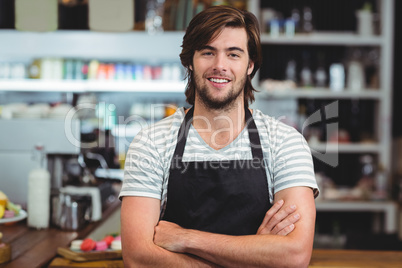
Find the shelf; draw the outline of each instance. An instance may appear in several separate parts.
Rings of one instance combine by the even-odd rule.
[[[262,44],[275,44],[298,45],[326,45],[365,46],[380,46],[387,40],[379,36],[361,36],[353,32],[314,32],[309,34],[296,34],[292,37],[288,37],[284,35],[281,35],[277,37],[273,37],[268,34],[261,34],[261,40]]]
[[[14,30],[0,30],[1,40],[6,40],[6,42],[0,42],[0,55],[3,60],[14,60],[32,58],[52,57],[73,58],[113,60],[121,60],[128,61],[132,60],[150,62],[180,62],[179,56],[184,32],[165,32],[161,34],[151,35],[144,31],[118,32],[99,32],[86,30],[61,30],[50,32],[26,32]],[[150,51],[153,53],[144,53],[144,51]]]
[[[381,212],[385,214],[384,221],[384,228],[385,232],[389,233],[393,233],[397,232],[397,224],[398,206],[395,202],[389,201],[316,201],[316,210],[323,212],[329,211],[348,212],[357,212],[355,211],[364,212]]]
[[[397,208],[397,203],[390,201],[316,201],[316,210],[319,211],[379,211],[392,210]]]
[[[27,91],[36,92],[40,91],[63,92],[139,92],[151,92],[153,93],[158,92],[183,93],[185,88],[186,83],[183,81],[163,81],[159,80],[155,81],[103,81],[93,80],[95,81],[87,80],[80,81],[74,80],[37,80],[34,79],[30,80],[0,80],[0,91]]]
[[[350,144],[338,143],[340,144],[334,143],[323,143],[319,144],[309,144],[309,146],[312,151],[330,153],[379,153],[382,147],[378,144],[364,143]]]
[[[301,88],[278,90],[269,91],[260,88],[259,90],[261,91],[260,96],[264,98],[297,98],[320,99],[354,99],[352,98],[361,99],[372,99],[377,100],[381,99],[382,94],[381,90],[375,89],[363,89],[358,91],[354,91],[349,89],[345,89],[338,92],[332,91],[328,88]]]

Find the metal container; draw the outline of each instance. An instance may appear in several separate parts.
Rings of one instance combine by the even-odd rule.
[[[64,193],[60,193],[57,195],[52,197],[52,224],[58,227],[63,230],[79,230],[86,226],[86,224],[90,221],[92,212],[91,199],[90,195],[83,195],[75,194],[75,195]]]

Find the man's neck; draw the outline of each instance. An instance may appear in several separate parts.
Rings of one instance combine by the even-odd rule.
[[[211,109],[199,103],[194,105],[193,125],[194,127],[206,143],[211,147],[217,150],[227,146],[241,133],[245,126],[245,113],[243,100],[237,102],[229,108],[216,110],[217,109]]]

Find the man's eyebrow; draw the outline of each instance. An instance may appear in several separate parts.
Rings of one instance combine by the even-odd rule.
[[[231,51],[238,51],[244,53],[244,50],[242,48],[238,47],[230,47],[226,50]]]

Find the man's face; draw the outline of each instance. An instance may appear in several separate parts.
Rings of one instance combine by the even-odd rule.
[[[199,102],[203,104],[208,108],[213,109],[226,109],[236,104],[236,101],[243,100],[244,88],[247,76],[252,73],[254,65],[249,59],[247,45],[247,35],[245,29],[241,28],[225,28],[216,38],[212,40],[204,47],[194,53],[192,67],[196,89],[195,103]]]

